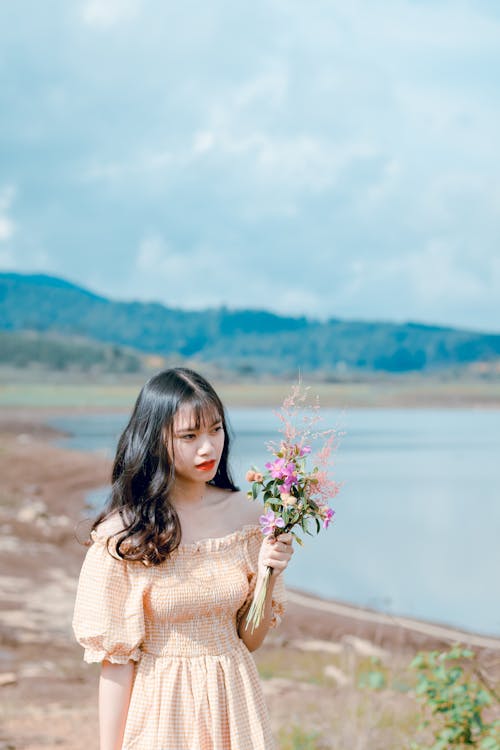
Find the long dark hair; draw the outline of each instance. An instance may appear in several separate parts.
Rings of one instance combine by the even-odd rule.
[[[208,484],[224,489],[238,491],[232,479],[228,464],[230,437],[224,407],[212,386],[199,374],[192,370],[182,367],[165,370],[152,377],[141,389],[129,421],[119,439],[112,472],[112,489],[106,506],[93,523],[92,530],[102,521],[115,511],[119,512],[124,526],[116,543],[116,551],[119,557],[152,565],[160,564],[180,545],[181,529],[179,518],[169,498],[175,477],[174,465],[168,453],[167,440],[171,437],[174,417],[180,407],[186,405],[190,407],[196,420],[196,430],[202,424],[211,424],[221,419],[225,436],[223,449],[216,475]]]

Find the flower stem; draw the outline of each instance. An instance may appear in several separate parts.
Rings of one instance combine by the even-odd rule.
[[[260,587],[255,594],[247,614],[246,621],[246,627],[251,626],[251,634],[259,626],[263,616],[268,586],[272,571],[272,568],[268,566],[265,573]]]

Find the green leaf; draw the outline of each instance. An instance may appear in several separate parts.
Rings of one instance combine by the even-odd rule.
[[[479,746],[481,750],[500,750],[500,745],[494,737],[486,737]]]
[[[291,532],[296,541],[301,547],[304,546],[304,542],[303,541],[298,535],[296,532],[293,531]]]

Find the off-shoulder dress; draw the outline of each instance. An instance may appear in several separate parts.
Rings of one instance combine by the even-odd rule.
[[[207,538],[192,544],[182,544],[159,566],[151,566],[123,560],[115,556],[113,538],[97,530],[92,532],[93,544],[88,550],[80,573],[73,622],[76,639],[85,648],[84,661],[122,663],[134,661],[134,678],[122,750],[269,750],[274,747],[269,717],[254,660],[237,632],[239,620],[254,591],[262,535],[259,526],[251,524],[221,538]],[[278,624],[283,613],[286,597],[281,574],[274,586],[272,628]]]

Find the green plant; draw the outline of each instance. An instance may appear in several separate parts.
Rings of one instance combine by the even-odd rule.
[[[480,672],[474,668],[475,653],[458,645],[445,652],[434,651],[418,653],[409,666],[419,672],[418,683],[416,689],[417,696],[438,720],[433,726],[428,720],[422,725],[431,727],[434,734],[434,740],[430,750],[447,750],[451,748],[462,748],[475,747],[484,750],[500,750],[500,721],[486,722],[483,717],[483,709],[499,699],[492,687],[486,684]],[[410,750],[419,750],[420,745],[412,742]],[[474,674],[479,677],[480,683],[474,679]]]
[[[386,687],[386,677],[383,671],[372,667],[369,671],[365,671],[360,674],[358,682],[358,687],[363,688],[368,688],[374,690],[379,690]],[[370,662],[373,667],[379,667],[381,664],[380,660],[376,657],[371,657]]]
[[[280,750],[320,750],[317,741],[320,735],[316,732],[311,732],[303,730],[301,727],[293,726],[286,729],[281,729],[279,734]]]

